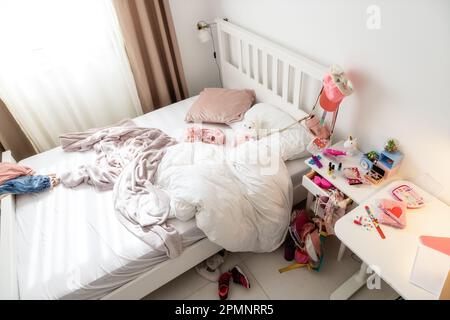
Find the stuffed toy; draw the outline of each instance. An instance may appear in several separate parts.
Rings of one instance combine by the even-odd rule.
[[[250,136],[257,140],[260,137],[261,123],[260,119],[256,116],[250,119],[245,118],[243,122],[243,126],[244,128]]]

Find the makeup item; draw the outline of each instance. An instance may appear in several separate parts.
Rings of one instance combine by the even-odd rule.
[[[343,170],[343,174],[349,184],[350,185],[363,184],[364,182],[359,171],[357,167],[351,167],[347,168],[344,168]]]
[[[375,218],[370,209],[366,204],[365,209],[375,228],[378,232],[381,238],[384,239],[386,238],[379,224],[377,219]]]
[[[347,181],[349,185],[358,185],[362,184],[362,181],[358,179],[356,179],[348,178]]]

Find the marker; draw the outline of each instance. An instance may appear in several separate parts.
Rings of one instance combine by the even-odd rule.
[[[384,239],[385,239],[385,236],[381,228],[378,223],[378,221],[373,215],[369,207],[366,204],[365,209],[374,226],[378,232],[381,238]]]

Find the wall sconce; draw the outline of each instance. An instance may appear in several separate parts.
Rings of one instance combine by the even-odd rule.
[[[217,61],[217,57],[214,38],[212,30],[212,26],[218,24],[214,22],[210,23],[206,22],[207,21],[199,20],[196,25],[198,32],[198,38],[201,43],[205,43],[210,41],[211,40],[212,41],[213,51],[213,57],[217,67],[219,75],[219,79],[222,87],[223,87],[221,74],[220,67]],[[225,21],[228,21],[228,18],[224,18]]]
[[[197,24],[198,33],[198,37],[201,43],[205,43],[211,40],[212,38],[212,34],[211,25],[214,23],[208,23],[203,21],[199,21]]]

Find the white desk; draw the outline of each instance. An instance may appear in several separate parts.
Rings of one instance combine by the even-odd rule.
[[[367,275],[366,270],[367,265],[376,267],[379,271],[379,276],[405,299],[438,299],[435,296],[423,289],[409,282],[409,280],[419,241],[419,236],[426,235],[450,237],[450,207],[410,182],[402,180],[398,180],[390,183],[339,220],[335,226],[335,231],[338,238],[354,253],[363,261],[360,271],[345,282],[331,295],[330,299],[347,299],[366,284]],[[368,231],[353,222],[356,216],[367,216],[364,209],[365,204],[369,205],[375,215],[380,211],[376,208],[376,200],[382,198],[392,198],[391,191],[400,184],[408,184],[424,196],[427,202],[424,208],[412,210],[408,209],[407,216],[407,225],[405,229],[398,229],[383,225],[381,227],[387,238],[382,240],[375,229]]]
[[[376,184],[349,185],[346,178],[343,176],[342,171],[335,170],[334,179],[328,175],[328,165],[331,160],[330,160],[321,154],[321,162],[323,167],[318,169],[317,165],[309,163],[312,158],[308,158],[305,162],[312,170],[332,183],[336,188],[342,192],[357,205],[361,204],[365,200],[378,191],[384,186],[394,179],[398,178],[396,175],[383,180]],[[327,195],[327,193],[323,191],[310,180],[307,174],[303,179],[303,185],[308,191],[307,201],[306,206],[307,210],[311,210],[312,204],[316,195]],[[363,152],[357,150],[352,156],[338,157],[342,164],[342,168],[357,167],[359,168],[362,175],[365,171],[360,167],[360,161],[363,155]],[[338,260],[341,260],[345,252],[345,246],[342,242],[338,254]],[[344,151],[343,142],[342,140],[331,147],[335,149]]]

